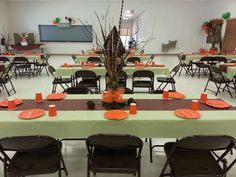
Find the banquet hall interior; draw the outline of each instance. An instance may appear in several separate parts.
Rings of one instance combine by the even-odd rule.
[[[146,177],[168,176],[177,177],[214,177],[236,177],[236,127],[236,0],[230,0],[0,0],[0,164],[0,177],[44,176],[51,177],[57,176],[80,177],[90,176],[105,177],[139,176]],[[82,93],[74,93],[74,88],[78,88]],[[122,148],[122,143],[127,146]],[[57,149],[56,154],[53,148]]]

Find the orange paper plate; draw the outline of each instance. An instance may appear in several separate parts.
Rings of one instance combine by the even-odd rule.
[[[84,65],[80,67],[82,68],[95,68],[96,67],[95,63],[94,65]]]
[[[209,106],[221,109],[229,108],[231,105],[224,101],[220,100],[209,100],[205,102],[207,103],[206,104]]]
[[[52,93],[54,94],[49,94],[47,97],[48,100],[59,100],[64,98],[65,96],[65,94],[63,93]]]
[[[155,64],[156,67],[165,67],[165,65],[163,64]]]
[[[227,66],[232,66],[232,67],[236,65],[233,63],[226,63],[222,65]]]
[[[105,111],[104,116],[105,118],[113,120],[120,120],[128,118],[129,114],[125,111],[121,110],[110,110],[106,112]]]
[[[4,100],[0,102],[0,107],[8,107],[8,100]],[[14,99],[16,106],[22,104],[23,102],[23,100],[19,99]]]
[[[72,67],[74,65],[72,64],[68,64],[65,66],[64,64],[63,67]]]
[[[19,116],[20,119],[30,120],[31,119],[35,119],[40,117],[44,115],[45,113],[46,112],[42,109],[28,109],[30,110],[25,110],[20,113]]]
[[[177,92],[169,92],[169,96],[170,98],[179,99],[184,99],[185,97],[185,95],[181,93]]]
[[[194,111],[190,109],[179,109],[175,110],[175,115],[182,118],[187,119],[196,119],[200,118],[201,115],[200,114],[198,111]]]

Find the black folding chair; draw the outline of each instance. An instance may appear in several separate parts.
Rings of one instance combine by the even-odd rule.
[[[139,71],[135,71],[132,76],[132,90],[134,93],[134,89],[135,87],[140,88],[148,88],[148,92],[151,93],[153,92],[154,88],[154,73],[152,71],[148,70],[137,70]]]
[[[89,89],[85,87],[79,86],[77,87],[71,87],[64,90],[63,93],[70,94],[92,94],[93,92]]]
[[[179,64],[181,68],[179,72],[179,77],[181,74],[183,69],[184,69],[187,75],[193,76],[193,66],[192,61],[187,62],[185,61],[186,57],[186,55],[179,55],[177,56],[179,60]]]
[[[100,80],[101,76],[97,76],[93,71],[87,70],[80,70],[75,72],[75,79],[74,77],[76,84],[76,86],[81,86],[93,89],[95,89],[95,93],[100,93]],[[81,79],[80,81],[78,80]]]
[[[127,59],[127,63],[130,63],[141,62],[141,59],[138,57],[130,57]]]
[[[212,60],[212,64],[215,65],[221,63],[227,63],[227,58],[223,57],[213,57]]]
[[[207,75],[208,71],[208,67],[211,65],[214,65],[213,61],[213,57],[203,57],[198,61],[200,62],[195,62],[194,64],[196,65],[195,72],[194,70],[193,76],[197,73],[198,75],[198,77],[199,79],[201,74]]]
[[[136,175],[141,176],[141,154],[143,143],[141,139],[135,136],[127,135],[118,135],[96,134],[98,135],[93,135],[87,138],[86,143],[88,153],[87,158],[88,158],[87,167],[87,177],[90,177],[90,171],[94,173],[94,175],[97,173],[124,173]]]
[[[127,88],[125,88],[125,90],[124,94],[134,94],[134,93],[131,89]]]
[[[126,88],[127,84],[127,79],[128,77],[125,71],[122,71],[118,73],[118,86],[121,87]],[[106,86],[106,90],[110,87],[108,81],[108,74],[106,71],[105,78]]]
[[[19,177],[35,175],[48,174],[54,173],[58,172],[58,176],[61,177],[61,170],[65,170],[66,176],[68,174],[63,158],[61,151],[60,143],[55,139],[51,137],[47,136],[19,136],[17,137],[8,137],[0,139],[0,152],[2,156],[0,158],[4,165],[4,177]],[[9,151],[14,152],[13,158],[7,154]]]
[[[10,64],[11,63],[9,59],[6,57],[0,57],[0,63],[6,63]]]
[[[207,90],[213,92],[217,96],[221,89],[224,93],[225,89],[227,89],[226,91],[230,94],[231,98],[233,97],[231,93],[229,85],[230,83],[234,83],[233,80],[229,80],[226,76],[224,76],[222,72],[218,67],[214,66],[209,66],[210,75],[209,76],[208,80],[204,89],[204,93]],[[217,89],[218,90],[214,91],[208,88],[209,82],[213,82],[215,85]]]
[[[87,60],[87,62],[99,64],[101,63],[101,61],[100,57],[89,57]]]
[[[175,85],[176,83],[175,78],[174,80],[175,75],[179,72],[180,68],[180,65],[176,65],[172,70],[169,77],[157,77],[157,82],[158,82],[162,83],[158,86],[157,90],[161,90],[163,91],[169,83],[170,85],[171,83],[172,90],[175,91],[176,89]],[[163,85],[164,83],[164,87]]]
[[[8,96],[10,96],[10,94],[13,90],[14,93],[16,93],[15,89],[11,80],[12,76],[10,72],[12,67],[12,64],[9,64],[9,65],[5,67],[4,65],[4,69],[1,73],[0,78],[0,84],[5,91],[7,92]],[[10,83],[11,88],[10,91],[7,87],[7,83]]]
[[[153,59],[154,61],[155,56],[156,55],[152,54],[149,59],[147,63],[152,63]]]
[[[227,162],[225,158],[228,153],[235,147],[235,140],[232,136],[227,136],[221,135],[223,136],[192,136],[186,137],[181,139],[176,142],[171,142],[165,143],[164,148],[167,159],[165,164],[161,172],[160,177],[166,176],[168,175],[174,177],[198,177],[202,176],[207,177],[225,177],[230,166],[227,166]],[[170,168],[170,174],[164,174],[168,165]],[[224,152],[219,156],[215,153],[219,151]]]
[[[75,64],[78,64],[77,59],[75,55],[72,55],[72,58]]]
[[[15,75],[16,80],[19,73],[20,76],[27,75],[28,75],[28,76],[30,80],[30,75],[34,76],[34,70],[35,72],[34,64],[33,62],[29,62],[27,58],[25,57],[15,57],[12,62],[13,66],[13,68]]]
[[[49,64],[48,59],[49,61],[50,55],[46,55],[45,58],[43,58],[41,62],[38,62],[38,61],[34,64],[36,68],[36,75],[39,74],[41,74],[43,69],[45,69],[46,72],[49,77],[49,73],[47,67],[48,69]]]
[[[70,84],[72,88],[73,84],[73,80],[72,77],[68,78],[59,77],[55,77],[54,74],[56,70],[55,69],[53,66],[49,65],[48,68],[48,69],[50,73],[54,78],[52,82],[53,86],[52,91],[52,93],[55,93],[57,88],[57,85],[60,85],[63,89],[64,91],[65,89],[71,87],[67,84]]]

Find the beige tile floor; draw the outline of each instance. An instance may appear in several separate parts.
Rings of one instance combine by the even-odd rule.
[[[66,163],[69,173],[69,177],[86,177],[86,150],[84,142],[67,142],[63,147],[63,152]],[[30,95],[34,95],[35,92],[39,91],[46,95],[51,92],[52,84],[51,86],[52,76],[48,77],[44,71],[42,75],[31,79],[26,78],[13,79],[14,84],[17,92],[13,97],[18,97]],[[149,154],[148,143],[144,143],[144,147],[142,155],[142,177],[155,177],[159,176],[161,170],[164,164],[165,156],[162,149],[156,149],[154,152],[154,162],[152,163],[149,162]],[[191,92],[195,92],[200,94],[203,90],[207,79],[207,77],[201,77],[199,80],[197,77],[191,78],[193,77],[188,76],[183,72],[180,77],[176,76],[177,84],[176,86],[178,91],[185,93]],[[70,56],[52,56],[48,62],[56,68],[65,62],[72,63],[73,61]],[[156,62],[166,64],[170,69],[178,63],[177,57],[156,57]],[[235,94],[232,90],[234,97],[232,100],[227,93],[220,93],[219,97],[229,102],[236,107],[236,101]],[[95,176],[102,177],[127,177],[133,175],[117,174],[98,174]],[[171,141],[171,139],[155,139],[154,144],[162,144],[167,141]],[[228,177],[236,177],[236,167],[234,167],[229,171]],[[3,90],[0,94],[0,100],[7,98],[6,94]],[[229,162],[236,158],[236,154],[232,156],[228,156],[228,160]],[[57,176],[57,174],[53,174],[51,175],[43,175],[50,177]],[[1,169],[3,168],[0,165],[0,177],[3,176]],[[60,87],[57,91],[63,91]],[[131,86],[130,79],[128,85]]]

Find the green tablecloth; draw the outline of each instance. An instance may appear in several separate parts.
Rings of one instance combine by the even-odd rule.
[[[185,61],[186,61],[186,62],[199,60],[203,57],[205,56],[203,55],[196,55],[198,54],[194,55],[196,54],[188,55],[187,53]],[[207,56],[214,57],[224,57],[228,59],[236,58],[236,55],[209,55]]]
[[[236,77],[236,67],[227,67],[227,71],[226,73],[227,79],[228,77],[231,81],[234,77],[235,75]]]
[[[93,57],[94,56],[82,55],[75,55],[77,62],[78,63],[82,62],[80,61],[86,62],[89,57]],[[147,62],[149,60],[150,56],[148,55],[138,55],[136,56],[137,55],[131,57],[138,57],[142,60],[140,61]],[[127,59],[129,58],[128,56]],[[95,57],[97,57],[96,55]],[[103,62],[103,59],[102,60]]]
[[[25,57],[30,61],[36,61],[40,62],[42,60],[41,57],[42,56],[36,55],[24,55],[18,54],[20,55],[0,55],[0,57],[4,57],[8,58],[12,63],[12,60],[16,57]]]
[[[66,76],[70,76],[74,75],[75,72],[79,70],[89,70],[93,71],[98,75],[100,75],[105,76],[106,72],[105,67],[99,67],[91,68],[87,69],[79,67],[60,67],[56,69],[55,75],[56,77],[61,76],[61,77]],[[169,69],[166,67],[149,67],[141,69],[138,69],[134,67],[124,67],[123,69],[129,76],[133,74],[135,71],[140,70],[148,70],[153,71],[155,75],[169,75],[170,73]]]
[[[176,117],[173,111],[138,111],[137,115],[130,115],[128,119],[119,121],[114,121],[103,118],[104,111],[58,111],[58,116],[54,118],[50,118],[47,114],[40,118],[32,120],[22,120],[18,118],[19,111],[0,111],[0,137],[10,136],[31,135],[39,134],[52,136],[57,138],[68,137],[86,137],[95,133],[114,133],[131,134],[143,137],[170,138],[169,137],[174,138],[197,134],[227,134],[236,137],[236,130],[235,126],[236,122],[236,112],[228,110],[204,111],[200,111],[201,115],[201,118],[196,120],[187,120]],[[161,97],[161,95],[136,94],[132,95],[126,95],[126,98],[132,97],[135,98],[156,99]],[[100,98],[100,95],[72,95],[66,97],[72,99],[89,99]],[[187,96],[187,98],[198,98],[198,96]]]

